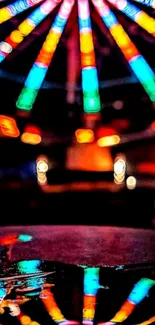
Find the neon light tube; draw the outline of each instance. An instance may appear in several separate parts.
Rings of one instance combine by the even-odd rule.
[[[65,0],[62,4],[49,32],[36,60],[31,69],[27,78],[25,82],[24,88],[22,90],[21,94],[20,94],[16,104],[17,108],[28,111],[30,111],[32,108],[36,98],[39,90],[44,80],[50,64],[51,62],[59,41],[62,34],[71,11],[74,4],[74,0]]]
[[[32,7],[44,0],[18,0],[13,3],[7,6],[0,9],[0,24],[10,19],[15,16],[31,7]]]
[[[131,314],[138,304],[142,302],[142,301],[147,295],[152,286],[154,286],[155,285],[155,281],[146,278],[139,279],[141,280],[137,282],[129,295],[127,299],[120,309],[116,314],[111,320],[111,322],[122,322],[126,319],[127,319],[130,314]]]
[[[93,324],[94,317],[95,313],[96,301],[96,297],[99,287],[100,289],[99,280],[99,268],[92,267],[90,268],[85,268],[84,271],[84,289],[83,308],[83,324]]]
[[[149,319],[137,325],[147,325],[151,324],[155,322],[155,316],[154,316]]]
[[[149,7],[151,7],[155,9],[155,0],[135,0],[135,1],[140,3]]]
[[[53,293],[48,289],[43,289],[40,296],[43,303],[47,311],[52,318],[57,324],[62,324],[60,323],[65,322],[67,321],[64,316],[61,312],[55,300]]]
[[[59,1],[53,0],[47,0],[36,9],[18,26],[17,30],[12,31],[10,35],[3,41],[0,44],[0,62],[1,62],[19,45],[24,39],[27,36],[46,18],[49,13],[51,13],[54,8],[58,5]]]
[[[78,19],[79,23],[80,41],[81,66],[82,72],[82,83],[83,97],[84,111],[87,113],[98,113],[101,109],[98,80],[95,56],[93,40],[90,16],[90,12],[88,0],[78,0]]]
[[[146,13],[140,9],[135,6],[135,5],[130,3],[126,0],[122,1],[118,0],[108,0],[108,2],[112,3],[114,6],[126,15],[132,20],[134,21],[145,30],[149,33],[155,37],[155,19],[151,17]]]
[[[106,26],[108,28],[116,43],[129,64],[130,67],[141,84],[145,90],[149,97],[152,102],[155,102],[155,75],[153,71],[138,50],[129,37],[126,33],[122,26],[118,21],[114,14],[112,12],[109,7],[104,1],[105,0],[92,0],[92,1],[102,20]]]

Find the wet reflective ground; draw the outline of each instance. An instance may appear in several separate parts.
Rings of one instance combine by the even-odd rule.
[[[109,324],[121,323],[126,324],[148,324],[155,323],[155,265],[124,266],[114,267],[91,267],[71,265],[51,261],[33,260],[24,260],[13,263],[7,259],[1,259],[0,278],[0,325],[20,324],[24,325],[73,324],[95,324],[110,322]]]

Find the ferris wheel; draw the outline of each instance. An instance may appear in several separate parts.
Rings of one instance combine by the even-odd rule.
[[[143,29],[154,38],[155,36],[155,18],[153,18],[153,11],[155,4],[155,0],[136,0],[131,2],[127,0],[92,0],[19,0],[12,2],[2,0],[0,11],[0,29],[3,28],[4,24],[18,15],[20,16],[25,13],[24,19],[0,42],[0,66],[18,48],[43,21],[47,19],[57,6],[58,8],[53,21],[51,18],[51,25],[43,41],[34,61],[25,78],[22,89],[15,100],[17,111],[30,113],[32,111],[34,104],[46,78],[47,73],[57,49],[58,44],[61,40],[66,24],[71,17],[72,9],[76,7],[78,25],[80,49],[79,55],[81,63],[81,83],[83,98],[83,111],[87,114],[98,114],[101,110],[101,103],[99,87],[99,81],[97,68],[93,33],[92,22],[92,10],[98,13],[103,24],[107,29],[120,51],[123,55],[132,73],[143,88],[152,103],[155,103],[155,75],[153,70],[136,45],[131,39],[126,30],[115,14],[115,10],[119,11]],[[152,10],[150,16],[147,12],[148,7]]]

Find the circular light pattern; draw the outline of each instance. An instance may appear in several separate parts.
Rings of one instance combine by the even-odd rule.
[[[1,42],[0,45],[1,50],[4,52],[9,54],[9,52],[10,54],[12,50],[12,46],[6,42]]]
[[[46,160],[42,159],[40,160],[38,160],[37,163],[37,170],[42,173],[46,173],[48,170],[48,164]]]
[[[135,177],[133,176],[129,176],[126,181],[126,185],[129,190],[131,190],[135,189],[136,185],[137,182]]]

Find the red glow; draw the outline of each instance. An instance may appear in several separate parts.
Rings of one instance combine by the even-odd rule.
[[[151,125],[152,130],[155,131],[155,121],[153,121]]]
[[[1,238],[0,239],[0,245],[2,246],[6,246],[11,245],[17,242],[18,240],[18,235],[16,234],[13,234],[5,236]]]
[[[127,120],[123,119],[120,119],[112,121],[111,126],[113,128],[119,132],[119,131],[123,131],[129,128],[130,124],[131,123]]]
[[[138,171],[141,173],[148,174],[155,174],[155,163],[151,162],[145,162],[138,164],[137,169],[138,167]]]
[[[98,139],[101,138],[109,136],[116,135],[118,133],[114,128],[110,127],[100,127],[97,131],[97,137]]]
[[[40,135],[41,134],[40,129],[36,126],[32,125],[28,125],[25,127],[25,131],[23,132],[29,133],[36,134]]]

